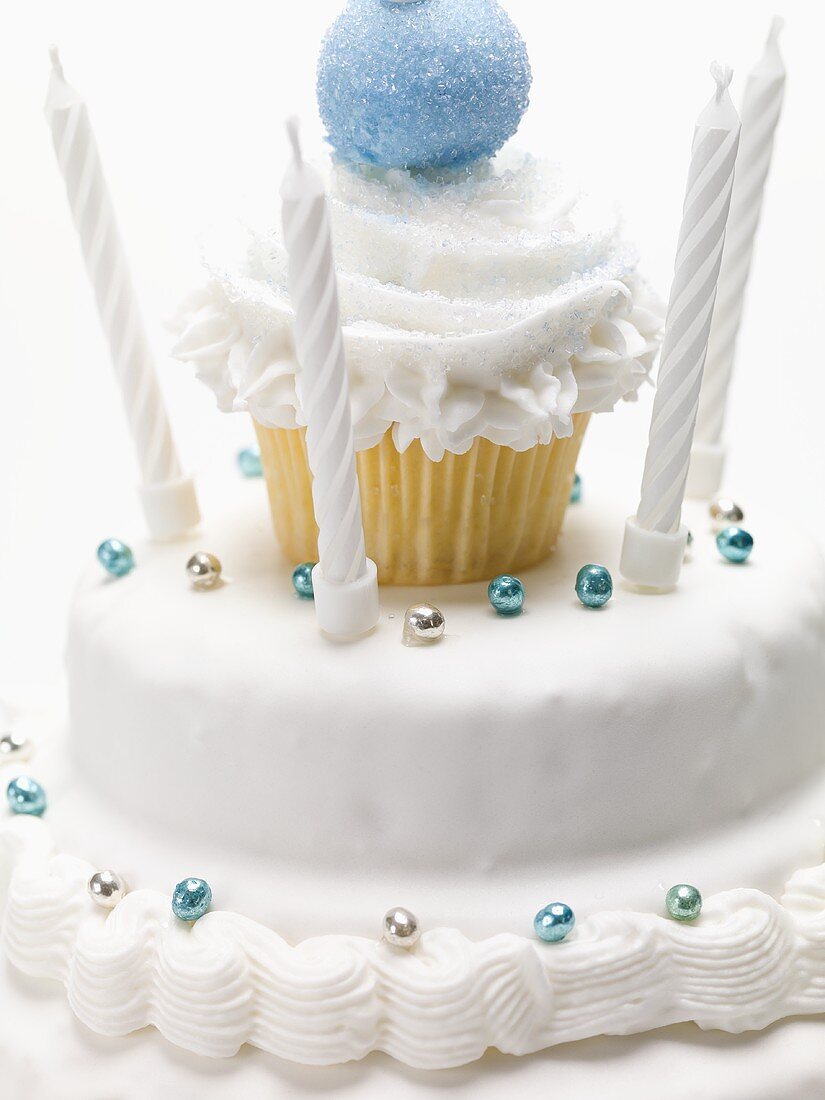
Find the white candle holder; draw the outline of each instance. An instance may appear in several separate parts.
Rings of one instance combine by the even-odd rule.
[[[377,625],[380,611],[376,564],[367,557],[365,573],[354,581],[348,582],[329,581],[324,577],[320,563],[313,568],[312,575],[315,609],[318,626],[326,634],[341,637],[353,637],[367,633]]]
[[[695,441],[692,448],[685,494],[692,499],[709,500],[717,494],[721,485],[727,456],[727,447],[721,442],[705,442]]]
[[[641,527],[634,516],[626,521],[620,565],[621,574],[627,582],[640,588],[659,593],[670,591],[677,586],[687,546],[688,528],[682,524],[675,533],[666,533]]]
[[[139,496],[146,523],[152,538],[157,541],[166,541],[175,539],[195,529],[200,523],[200,513],[194,481],[190,476],[173,480],[139,487]]]

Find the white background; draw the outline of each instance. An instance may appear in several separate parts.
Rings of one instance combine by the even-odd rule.
[[[218,477],[233,477],[233,450],[252,436],[245,417],[221,417],[186,368],[168,359],[169,337],[162,323],[198,278],[196,237],[214,217],[243,211],[245,196],[271,193],[273,222],[278,218],[277,189],[286,153],[281,120],[290,112],[303,115],[307,142],[320,138],[313,98],[314,61],[320,36],[343,1],[150,0],[128,5],[116,0],[41,2],[6,10],[0,53],[0,520],[0,688],[50,677],[59,669],[62,623],[74,576],[108,534],[139,538],[141,527],[133,490],[136,470],[42,110],[48,74],[47,45],[59,42],[67,75],[88,102],[184,460],[207,488]],[[716,57],[736,67],[736,97],[776,10],[788,20],[781,44],[791,76],[768,191],[731,407],[728,487],[739,496],[756,491],[785,501],[789,517],[802,516],[824,532],[822,411],[825,406],[825,358],[822,351],[825,78],[822,57],[825,20],[816,0],[694,0],[690,3],[510,0],[505,4],[527,39],[534,71],[532,104],[517,141],[562,162],[591,186],[617,196],[653,284],[667,294],[693,122],[712,89],[707,64]],[[586,478],[598,477],[600,455],[609,447],[628,465],[627,511],[635,507],[650,397],[642,405],[596,420],[581,462]]]

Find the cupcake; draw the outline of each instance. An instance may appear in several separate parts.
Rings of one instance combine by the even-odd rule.
[[[611,410],[621,399],[632,399],[650,372],[659,342],[661,313],[637,273],[635,252],[623,241],[615,215],[566,187],[557,168],[518,153],[485,158],[456,148],[409,167],[404,161],[435,145],[428,131],[412,155],[410,141],[401,140],[375,164],[360,163],[350,133],[338,143],[348,156],[328,160],[328,188],[366,547],[384,584],[460,583],[525,569],[546,557],[556,544],[571,491],[579,449],[591,414]],[[247,411],[255,422],[277,538],[290,561],[317,560],[317,539],[296,374],[285,248],[275,229],[245,225],[206,244],[209,285],[190,303],[175,351],[213,390],[222,411]],[[384,6],[375,0],[356,0],[359,11],[379,9],[380,33],[402,34],[395,20],[412,20],[417,35],[426,4]],[[327,44],[320,71],[331,66]]]

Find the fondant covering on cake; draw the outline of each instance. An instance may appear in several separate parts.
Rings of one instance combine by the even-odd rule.
[[[399,451],[418,438],[428,458],[438,461],[446,451],[463,454],[478,436],[519,451],[572,433],[572,412],[609,411],[621,398],[632,398],[649,374],[660,340],[661,306],[638,275],[635,251],[623,240],[616,212],[568,188],[554,166],[516,154],[450,171],[411,172],[329,164],[330,204],[356,447],[372,448],[389,429]],[[198,376],[212,388],[223,411],[246,410],[263,426],[293,428],[305,423],[296,392],[291,307],[286,289],[286,255],[278,233],[239,224],[213,233],[204,247],[210,282],[184,309],[175,355],[195,366]]]
[[[68,655],[73,751],[79,771],[108,798],[108,776],[119,775],[113,808],[184,844],[254,859],[271,895],[242,911],[274,923],[291,940],[316,934],[330,889],[349,931],[368,936],[387,904],[404,900],[428,926],[451,923],[472,937],[522,931],[548,893],[570,900],[581,916],[603,909],[606,889],[616,904],[657,909],[662,881],[698,881],[707,892],[746,885],[777,892],[795,868],[817,862],[823,840],[806,792],[825,778],[821,719],[825,702],[825,580],[816,548],[763,513],[759,553],[745,568],[723,562],[695,514],[696,545],[678,592],[665,601],[620,590],[607,607],[595,612],[579,605],[572,584],[581,561],[615,562],[622,509],[594,487],[553,560],[523,575],[527,596],[522,616],[508,621],[494,615],[481,585],[428,589],[425,596],[445,612],[448,632],[435,648],[409,650],[400,644],[404,609],[426,593],[385,587],[378,631],[356,644],[331,643],[316,631],[312,605],[293,596],[289,562],[275,568],[265,517],[257,515],[260,486],[245,484],[240,504],[220,514],[206,540],[223,561],[231,583],[207,595],[189,590],[179,579],[181,547],[136,547],[138,569],[113,585],[91,570],[78,589],[71,617]]]

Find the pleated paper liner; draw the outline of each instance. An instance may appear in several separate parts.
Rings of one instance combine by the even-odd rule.
[[[375,447],[356,454],[367,552],[376,563],[382,584],[407,585],[461,583],[489,579],[500,573],[520,571],[543,560],[555,547],[570,496],[579,451],[590,414],[575,414],[573,436],[519,452],[479,438],[463,456],[446,453],[440,462],[429,461],[417,440],[401,455],[396,449],[389,431]],[[295,563],[317,560],[317,532],[312,505],[311,482],[303,430],[273,429],[256,426],[276,535],[287,557]]]

